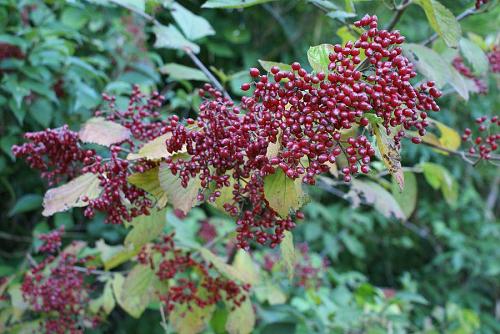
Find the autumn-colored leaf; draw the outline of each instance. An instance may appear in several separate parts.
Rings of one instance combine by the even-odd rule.
[[[105,119],[101,117],[95,117],[88,120],[82,127],[79,132],[79,137],[81,141],[89,143],[93,143],[108,146],[122,142],[130,138],[131,134],[130,130],[119,124]]]
[[[394,142],[392,138],[387,135],[385,128],[381,125],[378,124],[373,127],[376,138],[377,145],[381,155],[383,161],[385,165],[396,180],[401,190],[404,188],[404,175],[402,170],[401,161],[400,151]]]

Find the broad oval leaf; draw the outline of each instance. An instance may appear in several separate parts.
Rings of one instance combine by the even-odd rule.
[[[249,297],[247,294],[245,301],[238,307],[235,307],[228,315],[228,316],[225,328],[229,334],[247,334],[252,333],[255,325],[256,319],[254,310]]]
[[[167,151],[166,144],[166,140],[172,137],[171,133],[167,133],[156,138],[148,142],[141,147],[137,153],[130,153],[127,157],[128,160],[136,160],[145,158],[149,160],[159,160],[167,157],[171,154]]]
[[[155,33],[156,39],[154,46],[156,48],[164,48],[182,50],[189,49],[195,53],[199,53],[200,47],[196,44],[191,42],[185,38],[182,34],[174,25],[171,24],[167,26],[161,25],[155,25],[153,28],[153,32]]]
[[[458,196],[458,183],[448,171],[446,168],[438,164],[426,162],[426,163],[419,164],[423,171],[425,178],[431,187],[435,189],[440,189],[446,201],[449,205],[453,205],[456,203]]]
[[[376,210],[383,214],[385,217],[392,218],[396,218],[402,220],[406,219],[406,216],[398,203],[392,195],[379,184],[369,181],[355,179],[351,181],[351,188],[345,197],[352,202],[353,207],[357,207],[362,203],[374,206]]]
[[[207,76],[201,71],[195,68],[190,67],[174,63],[170,63],[165,65],[160,68],[160,72],[163,74],[169,75],[169,79],[178,80],[193,80],[198,81],[207,82],[208,80]]]
[[[92,173],[86,173],[61,186],[50,189],[45,193],[43,204],[44,209],[42,213],[45,216],[50,216],[58,212],[62,212],[74,207],[82,207],[87,206],[89,202],[82,201],[82,197],[86,197],[90,200],[96,199],[102,191],[102,189],[99,184],[99,180],[97,175]]]
[[[172,174],[167,164],[162,162],[159,168],[159,175],[160,185],[167,195],[169,202],[173,205],[174,209],[178,209],[187,214],[191,208],[197,204],[197,196],[201,187],[201,183],[198,177],[191,178],[187,186],[188,187],[183,187],[179,176]]]
[[[296,260],[296,256],[293,238],[293,235],[291,231],[284,231],[284,238],[280,244],[280,248],[281,258],[287,269],[290,280],[293,276],[294,272]]]
[[[287,177],[281,168],[277,168],[274,174],[269,175],[264,178],[264,190],[265,196],[268,201],[270,206],[283,218],[288,216],[290,212],[298,210],[304,203],[305,199],[305,195],[302,189],[302,186],[300,178],[293,180]]]
[[[131,246],[136,247],[140,247],[151,241],[155,239],[162,234],[164,227],[166,223],[166,210],[160,210],[152,209],[150,215],[142,215],[134,218],[130,224],[133,226],[132,230],[128,233],[124,241],[125,246],[127,247]]]
[[[195,334],[199,333],[203,331],[207,325],[214,311],[215,307],[212,305],[201,308],[195,304],[191,305],[189,309],[186,304],[177,303],[172,311],[169,315],[169,322],[172,327],[176,333],[181,334]]]
[[[462,33],[461,27],[454,14],[437,0],[416,0],[415,2],[423,8],[424,10],[430,25],[449,47],[457,47]]]
[[[216,270],[228,278],[240,281],[246,283],[251,284],[255,284],[257,279],[254,274],[250,273],[247,271],[241,271],[235,267],[226,263],[223,259],[218,256],[214,254],[209,250],[205,248],[200,248],[200,252],[203,258],[208,262],[212,263]]]
[[[195,40],[207,36],[216,34],[214,30],[208,21],[204,18],[193,13],[182,6],[178,2],[173,2],[171,9],[171,13],[174,19],[186,37],[190,40]]]
[[[142,189],[146,191],[150,194],[154,196],[157,201],[156,206],[158,208],[163,208],[167,203],[168,199],[167,194],[163,189],[160,184],[159,175],[159,166],[142,173],[135,173],[131,175],[127,178],[127,181],[137,187]]]
[[[415,210],[417,202],[417,198],[418,188],[417,181],[414,173],[408,172],[404,172],[405,186],[403,190],[400,189],[397,183],[393,178],[392,187],[392,194],[394,198],[400,206],[406,218],[409,218]]]
[[[130,130],[119,124],[111,121],[109,121],[102,117],[95,117],[88,120],[82,127],[79,132],[79,137],[82,142],[93,143],[109,147],[110,145],[119,143],[130,138],[131,134]]]
[[[480,46],[470,40],[466,38],[461,38],[459,44],[460,50],[462,55],[468,63],[472,65],[472,68],[475,74],[482,74],[487,72],[489,67],[488,59],[486,55],[483,51]]]

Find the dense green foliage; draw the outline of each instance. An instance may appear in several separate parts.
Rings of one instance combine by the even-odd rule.
[[[314,56],[311,46],[341,43],[353,38],[352,22],[368,13],[377,15],[382,26],[389,24],[395,15],[394,5],[401,1],[321,0],[231,1],[184,1],[30,0],[0,0],[0,49],[6,44],[17,46],[21,55],[0,60],[0,277],[7,278],[0,281],[0,333],[29,333],[38,319],[21,297],[20,284],[32,258],[26,256],[41,247],[37,235],[65,226],[64,246],[75,240],[86,241],[85,254],[97,256],[96,265],[113,270],[102,275],[102,283],[117,279],[110,273],[130,271],[132,254],[110,265],[126,237],[131,238],[128,227],[105,224],[102,214],[88,221],[78,208],[48,217],[41,216],[43,195],[48,187],[23,161],[16,161],[10,147],[23,142],[23,133],[68,124],[76,131],[102,102],[101,91],[117,96],[117,104],[125,107],[134,83],[145,92],[159,91],[167,98],[161,114],[195,118],[201,101],[197,91],[208,78],[182,49],[187,46],[200,58],[233,97],[242,97],[241,83],[250,81],[247,68],[259,66],[259,60],[289,64],[297,60],[305,66]],[[483,161],[473,166],[459,156],[421,145],[406,145],[401,157],[406,184],[403,194],[381,160],[374,163],[370,174],[347,185],[330,175],[313,186],[304,187],[310,197],[303,209],[305,217],[292,232],[295,245],[293,273],[287,272],[287,263],[280,262],[280,251],[258,246],[234,264],[252,284],[251,297],[256,319],[255,328],[238,318],[241,328],[230,333],[500,333],[500,193],[499,166]],[[476,117],[500,115],[499,76],[478,59],[499,46],[500,7],[495,0],[459,22],[458,38],[452,25],[429,24],[433,10],[444,16],[440,2],[456,16],[473,5],[474,0],[402,1],[407,6],[395,26],[407,39],[407,54],[413,55],[419,73],[442,84],[441,112],[433,116],[436,121],[430,143],[453,151],[468,150],[459,146],[459,134],[467,127],[473,127]],[[169,207],[159,229],[176,233],[176,241],[190,250],[205,244],[204,226],[214,226],[218,242],[211,250],[225,258],[234,233],[234,223],[212,205],[202,204],[180,220]],[[157,303],[151,303],[134,318],[110,292],[107,297],[112,306],[107,318],[89,333],[175,333],[170,320],[166,328]],[[454,71],[451,62],[459,53],[488,87],[488,94],[478,94],[471,81]],[[226,333],[229,311],[219,304],[203,333]],[[441,34],[425,51],[420,44],[437,31]],[[174,14],[178,2],[194,14]],[[225,3],[250,5],[244,8],[219,8]],[[91,299],[96,300],[103,294],[100,288]],[[156,27],[152,17],[163,25]]]

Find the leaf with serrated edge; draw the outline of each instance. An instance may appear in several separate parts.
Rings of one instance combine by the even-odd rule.
[[[210,24],[206,19],[201,16],[196,15],[182,6],[178,2],[173,2],[171,9],[171,13],[174,19],[186,37],[190,40],[195,40],[207,36],[216,34],[215,32]]]
[[[437,0],[416,0],[415,2],[423,8],[428,19],[430,25],[445,42],[450,47],[456,47],[462,34],[461,27],[454,14]]]
[[[87,196],[90,201],[100,196],[102,189],[99,184],[99,180],[96,174],[90,173],[85,173],[65,184],[61,186],[49,189],[44,196],[43,205],[44,209],[42,213],[45,216],[50,216],[58,212],[62,212],[74,207],[82,207],[87,206],[89,202],[83,202],[82,197]]]
[[[233,309],[228,315],[227,321],[225,327],[229,334],[248,334],[252,332],[254,328],[256,319],[254,310],[251,303],[249,296],[247,295],[245,300],[240,306]]]
[[[202,308],[193,303],[190,307],[190,309],[187,309],[187,306],[183,304],[177,303],[172,311],[169,315],[169,322],[176,333],[181,334],[196,334],[202,332],[205,328],[213,313],[215,309],[214,305],[206,306]]]
[[[364,181],[355,179],[351,181],[351,188],[345,197],[352,202],[353,207],[357,207],[362,203],[374,206],[376,210],[383,214],[385,217],[390,218],[394,217],[401,220],[405,220],[406,217],[399,204],[390,193],[378,184],[370,181]]]
[[[142,173],[135,173],[131,175],[127,178],[127,181],[135,186],[144,190],[154,196],[157,201],[156,207],[162,209],[167,203],[168,199],[167,194],[163,189],[160,184],[159,177],[159,166]]]
[[[113,288],[116,299],[121,308],[125,310],[130,315],[135,318],[139,318],[152,300],[154,283],[156,276],[149,266],[138,264],[128,273],[126,278],[119,274],[116,274],[113,283]]]
[[[265,196],[268,201],[270,206],[283,218],[287,217],[291,211],[298,210],[304,203],[305,195],[302,189],[302,183],[300,178],[293,180],[287,177],[281,168],[277,168],[274,174],[268,175],[264,179],[264,192]]]
[[[215,268],[222,274],[227,277],[233,279],[246,283],[250,284],[254,284],[255,277],[253,275],[249,275],[248,276],[246,272],[242,272],[233,266],[228,264],[221,258],[214,254],[209,250],[205,248],[201,248],[200,251],[203,258],[208,262],[212,263]]]
[[[167,151],[166,144],[166,140],[172,137],[171,133],[167,133],[152,140],[148,142],[141,147],[137,153],[130,153],[127,157],[128,160],[135,160],[144,158],[150,160],[159,160],[167,157],[171,154]]]
[[[160,184],[164,191],[166,192],[169,202],[173,205],[174,209],[178,209],[187,214],[191,208],[197,204],[197,197],[201,184],[200,180],[196,177],[190,179],[186,188],[184,188],[181,184],[180,176],[172,174],[166,163],[161,163],[160,165],[159,174]]]
[[[128,247],[132,245],[135,247],[140,247],[151,241],[155,240],[159,236],[162,234],[164,227],[166,223],[166,215],[165,210],[160,210],[152,209],[150,215],[142,215],[137,217],[132,220],[131,224],[133,228],[127,235],[124,241],[125,246]]]
[[[385,165],[396,180],[401,190],[403,190],[404,186],[404,175],[402,170],[400,152],[393,140],[387,135],[384,127],[380,125],[377,125],[373,127],[376,138],[377,145],[381,155],[383,161]]]
[[[119,124],[105,119],[101,117],[95,117],[88,120],[82,127],[79,132],[79,137],[82,142],[100,144],[98,145],[108,146],[122,142],[130,138],[131,134],[130,130]]]

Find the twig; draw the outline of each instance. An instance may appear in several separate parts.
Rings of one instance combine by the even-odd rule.
[[[222,92],[223,92],[224,96],[230,100],[231,100],[231,98],[220,82],[215,77],[201,61],[193,52],[192,50],[188,48],[183,48],[186,53],[195,64],[207,77],[215,87],[217,89]]]
[[[422,142],[422,144],[431,147],[448,153],[454,155],[459,156],[465,161],[469,163],[474,165],[478,163],[483,158],[478,154],[474,154],[467,152],[463,151],[459,151],[453,150],[427,142]],[[492,154],[489,159],[489,160],[494,161],[500,161],[500,155]],[[478,160],[474,161],[470,160],[469,158],[473,158]]]
[[[463,19],[476,13],[478,11],[474,8],[476,7],[472,7],[459,14],[456,18],[456,20],[459,21],[463,20]],[[434,42],[439,36],[437,33],[435,33],[422,43],[423,45],[428,46]]]
[[[411,3],[411,0],[404,0],[400,5],[395,8],[397,10],[396,11],[391,21],[387,26],[387,27],[384,29],[389,31],[393,29],[399,21],[401,19],[402,15],[406,9]]]

